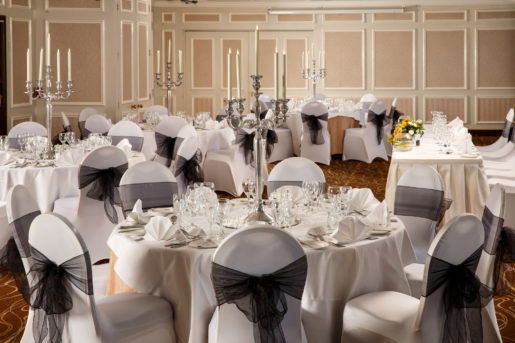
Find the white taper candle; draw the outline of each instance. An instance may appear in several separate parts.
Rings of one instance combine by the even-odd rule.
[[[46,65],[49,66],[51,65],[51,37],[49,33],[47,34],[46,47]]]
[[[72,49],[68,48],[67,57],[68,75],[68,81],[71,81],[72,79],[71,59],[71,50]]]
[[[57,71],[57,82],[59,82],[61,81],[61,77],[60,60],[60,51],[61,50],[57,49],[56,57]]]
[[[26,54],[26,79],[27,81],[31,81],[31,77],[30,66],[31,68],[30,61],[30,48],[28,48]]]
[[[38,80],[42,80],[43,68],[44,61],[43,60],[43,48],[41,48],[40,53],[39,63],[39,67]]]

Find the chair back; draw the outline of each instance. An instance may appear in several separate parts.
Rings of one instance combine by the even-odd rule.
[[[269,195],[276,190],[283,186],[291,185],[294,186],[302,187],[303,181],[317,181],[325,184],[326,180],[322,170],[316,163],[306,158],[300,157],[290,157],[278,163],[272,170],[268,178],[267,187],[267,194]]]
[[[267,107],[267,109],[271,109],[272,107],[272,103],[273,97],[271,95],[263,93],[259,96],[259,100],[263,102]]]
[[[217,285],[224,284],[228,277],[234,273],[243,278],[256,277],[271,274],[282,277],[282,284],[294,283],[300,293],[295,296],[282,292],[287,303],[287,310],[280,324],[286,342],[301,342],[302,331],[301,316],[301,299],[307,273],[307,264],[305,254],[297,240],[288,233],[269,225],[256,225],[233,233],[223,241],[213,255],[212,278],[219,305],[218,310],[218,324],[216,342],[233,343],[248,343],[255,342],[254,335],[254,326],[240,310],[232,303],[228,303],[229,299],[223,297]],[[270,305],[281,308],[281,304],[277,302]]]
[[[168,109],[165,107],[161,105],[154,105],[147,108],[144,113],[144,118],[146,118],[147,114],[150,113],[154,112],[158,112],[160,116],[168,116]]]
[[[46,315],[45,306],[35,310],[31,306],[29,313],[27,324],[22,341],[37,341],[38,336],[47,328],[49,322],[61,323],[62,337],[62,342],[72,342],[80,336],[80,340],[90,342],[100,342],[93,292],[93,286],[91,262],[86,245],[79,234],[68,220],[56,214],[42,214],[35,218],[31,225],[28,238],[34,260],[34,266],[31,288],[36,287],[36,282],[40,280],[43,274],[37,271],[47,265],[54,264],[60,267],[64,272],[59,273],[63,284],[63,289],[49,288],[39,288],[37,294],[44,299],[63,299],[68,294],[70,298],[69,310],[62,314]],[[50,275],[46,281],[55,280],[56,275]],[[50,307],[54,308],[61,306],[54,301]],[[41,330],[34,326],[41,322]],[[35,301],[35,294],[33,294],[30,301]]]
[[[303,106],[301,113],[303,125],[301,142],[301,146],[306,144],[309,145],[319,145],[330,144],[330,137],[327,129],[328,117],[328,109],[324,104],[314,101]]]
[[[429,166],[421,165],[409,168],[401,177],[397,183],[394,207],[394,214],[398,216],[404,224],[414,248],[417,258],[418,263],[424,263],[428,249],[434,236],[439,214],[443,203],[444,189],[442,178],[434,168]]]
[[[370,93],[366,93],[368,94],[363,95],[360,100],[361,107],[360,114],[360,123],[362,127],[366,126],[367,124],[367,115],[369,108],[373,102],[374,103],[377,100],[375,96]]]
[[[383,140],[383,133],[384,135],[383,129],[385,121],[386,115],[386,105],[383,100],[378,100],[370,105],[367,115],[367,128],[369,124],[373,124],[375,130],[376,136],[376,145],[380,145]]]
[[[12,127],[7,136],[9,144],[9,148],[14,149],[21,149],[18,141],[18,134],[30,133],[36,136],[40,136],[45,137],[48,135],[47,130],[44,126],[39,123],[30,121],[25,121],[27,122],[22,122]]]
[[[266,116],[268,112],[268,108],[269,109],[265,102],[259,100],[259,104],[260,118],[261,120],[265,119]],[[256,103],[255,99],[252,103],[251,108],[251,114],[252,112],[255,116],[256,110]]]
[[[87,138],[90,133],[98,133],[103,135],[107,135],[111,127],[110,123],[103,115],[99,114],[94,114],[89,116],[85,123],[84,128],[84,137]]]
[[[513,129],[514,115],[514,108],[511,108],[508,112],[506,116],[506,117],[502,133],[502,137],[506,138],[507,141],[511,141],[512,133]]]
[[[109,129],[108,136],[112,136],[112,145],[117,145],[121,140],[126,139],[128,140],[132,147],[131,149],[134,151],[141,151],[143,144],[143,133],[140,127],[136,123],[126,120],[122,120],[114,125]]]
[[[202,154],[198,147],[198,141],[196,136],[190,136],[183,141],[178,150],[177,155],[176,162],[174,166],[174,175],[177,181],[179,194],[185,194],[188,185],[196,182],[200,182],[204,181],[202,169]]]
[[[120,197],[124,214],[131,212],[137,200],[141,199],[143,211],[152,208],[173,206],[173,194],[177,194],[178,188],[177,183],[175,178],[170,170],[161,164],[151,161],[146,161],[134,165],[125,172],[120,181]]]
[[[455,268],[465,262],[467,270],[474,275],[484,239],[484,231],[478,218],[470,214],[462,214],[453,218],[440,230],[431,244],[425,264],[421,298],[415,327],[421,329],[422,342],[443,342],[445,320],[453,321],[450,310],[446,312],[444,301],[444,293],[451,291],[458,295],[463,293],[467,287],[456,286],[452,281],[461,280],[467,282],[465,278],[453,278],[456,274],[448,269]],[[456,332],[456,325],[462,324],[461,320],[449,324],[452,331]],[[454,312],[464,313],[463,307]],[[461,337],[462,341],[467,341],[465,337]],[[463,275],[460,269],[459,276]],[[479,328],[474,326],[474,330]]]
[[[78,124],[81,135],[81,139],[87,138],[88,133],[85,132],[85,123],[88,118],[93,115],[98,114],[98,111],[95,109],[90,107],[86,107],[80,111],[78,120]]]
[[[80,229],[83,237],[90,250],[91,257],[93,262],[109,257],[110,251],[106,243],[107,239],[113,228],[123,218],[118,187],[121,177],[128,167],[128,161],[124,152],[119,148],[112,146],[104,146],[90,152],[84,159],[79,169],[79,175],[78,179],[80,191],[77,215],[73,224]]]
[[[326,99],[326,95],[325,95],[321,93],[317,93],[315,96],[315,100],[318,101],[322,101]]]
[[[181,129],[188,124],[185,119],[177,116],[170,116],[159,123],[156,127],[155,134],[156,144],[157,146],[154,161],[158,162],[170,168],[170,166],[175,157],[177,150],[176,146],[177,144],[177,136]]]

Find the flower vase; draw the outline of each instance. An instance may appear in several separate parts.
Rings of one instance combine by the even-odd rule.
[[[414,138],[408,133],[401,133],[394,136],[393,143],[394,149],[397,151],[408,151],[412,150],[412,149],[415,144]]]

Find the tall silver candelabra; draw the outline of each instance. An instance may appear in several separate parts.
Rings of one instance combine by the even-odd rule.
[[[316,85],[318,81],[323,79],[325,78],[327,74],[326,72],[326,68],[319,68],[317,72],[316,64],[316,60],[314,58],[312,61],[312,68],[303,69],[302,72],[302,77],[305,79],[312,80],[313,100],[316,100]]]
[[[262,194],[264,186],[263,174],[264,138],[266,131],[280,125],[286,120],[288,108],[287,104],[290,99],[278,99],[273,102],[274,118],[261,120],[260,115],[261,112],[259,102],[259,96],[263,93],[259,93],[262,75],[251,75],[253,82],[254,95],[256,104],[254,110],[256,119],[246,119],[242,117],[245,99],[243,98],[226,100],[227,108],[227,121],[229,126],[236,131],[244,127],[250,129],[255,129],[254,143],[254,156],[256,165],[255,169],[256,199],[256,205],[253,212],[247,216],[246,222],[260,222],[273,223],[273,218],[264,212],[263,205]]]
[[[172,67],[171,62],[166,62],[167,73],[167,77],[166,82],[161,82],[161,73],[156,73],[156,84],[160,87],[165,86],[167,89],[167,102],[168,114],[170,117],[171,113],[172,89],[182,85],[183,81],[183,73],[178,71],[177,76],[177,81],[172,81]]]
[[[33,91],[33,82],[30,80],[26,80],[26,89],[25,93],[33,100],[41,99],[46,101],[46,116],[48,148],[48,153],[49,157],[53,157],[52,132],[52,115],[53,107],[52,102],[69,98],[74,91],[72,90],[73,86],[72,80],[66,80],[67,88],[68,89],[64,90],[63,81],[56,81],[55,92],[52,92],[52,65],[47,65],[46,67],[44,80],[36,80],[36,89]]]

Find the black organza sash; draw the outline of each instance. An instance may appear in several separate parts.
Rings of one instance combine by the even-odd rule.
[[[239,130],[237,133],[236,142],[244,152],[245,163],[248,165],[254,163],[254,144],[255,131],[248,133],[247,132],[243,130]]]
[[[202,153],[200,149],[197,149],[197,151],[192,158],[188,160],[182,156],[179,156],[176,163],[175,176],[176,177],[183,173],[188,185],[189,184],[204,181],[204,177],[201,166],[202,160]]]
[[[169,167],[172,161],[175,157],[176,150],[175,146],[177,143],[177,137],[173,137],[167,136],[158,132],[155,132],[156,148],[156,154],[161,157],[166,159],[166,165]]]
[[[467,332],[469,332],[470,343],[482,343],[483,341],[481,310],[492,298],[492,292],[487,286],[483,285],[475,275],[476,268],[480,258],[483,247],[482,246],[458,266],[432,256],[429,265],[426,293],[422,295],[426,298],[441,287],[445,287],[443,291],[443,303],[446,315],[444,326],[442,342],[446,343],[463,342],[467,342]]]
[[[226,118],[227,118],[228,115],[226,114],[220,114],[216,115],[215,119],[217,122],[221,122],[222,121]]]
[[[118,222],[118,216],[115,205],[121,206],[120,196],[118,188],[122,175],[128,168],[128,164],[126,163],[119,166],[105,169],[99,169],[88,166],[81,166],[79,173],[79,190],[91,184],[92,185],[90,189],[87,193],[87,197],[104,202],[104,209],[107,216],[112,223],[117,224]]]
[[[499,240],[499,236],[501,233],[504,221],[503,218],[498,217],[493,214],[487,206],[485,206],[482,218],[482,222],[485,233],[485,240],[484,249],[488,254],[492,255],[496,253],[497,248],[497,244]]]
[[[81,139],[84,139],[88,137],[89,133],[87,134],[86,135],[85,121],[80,121],[78,122],[79,130],[81,135]]]
[[[129,136],[119,136],[113,135],[112,138],[112,145],[116,145],[121,141],[126,138],[131,145],[131,150],[140,152],[142,150],[143,142],[143,137]]]
[[[383,113],[377,114],[373,111],[369,111],[368,116],[368,121],[374,123],[376,127],[376,135],[378,143],[379,144],[380,144],[383,138],[383,128],[386,112],[387,111],[381,112]]]
[[[440,213],[441,205],[443,200],[444,192],[439,190],[398,185],[396,188],[394,210],[394,215],[409,216],[431,219],[429,220],[437,221]]]
[[[505,120],[504,127],[502,133],[502,137],[506,137],[509,142],[511,140],[512,130],[512,122],[507,120]]]
[[[515,229],[508,227],[504,227],[501,232],[499,239],[494,267],[493,279],[494,283],[494,294],[500,296],[510,294],[515,295]]]
[[[328,121],[328,115],[327,113],[317,116],[301,113],[302,122],[306,124],[309,130],[312,144],[317,145],[321,145],[325,143],[325,141],[322,132],[322,125],[319,120]]]
[[[66,313],[72,309],[73,305],[73,300],[69,290],[72,285],[85,294],[92,295],[93,291],[92,276],[87,274],[89,269],[86,266],[90,264],[90,258],[88,252],[70,259],[58,266],[44,255],[36,249],[32,247],[33,266],[30,271],[34,281],[30,289],[30,305],[34,312],[33,327],[32,327],[34,339],[36,343],[49,342],[54,343],[58,343],[62,342],[62,335],[64,326],[66,319]]]
[[[14,238],[12,236],[8,241],[6,245],[3,249],[1,253],[0,260],[0,269],[6,270],[10,272],[15,281],[18,290],[28,304],[30,300],[30,291],[28,282],[25,270],[20,252]]]
[[[254,323],[254,339],[256,343],[284,343],[285,339],[281,324],[283,318],[288,310],[285,294],[301,300],[307,273],[307,260],[305,255],[286,266],[272,273],[258,276],[249,275],[233,269],[225,267],[214,262],[212,264],[212,272],[211,276],[214,287],[218,305],[229,304],[235,304],[250,322]]]
[[[122,206],[124,213],[131,212],[138,198],[142,200],[142,209],[145,210],[152,208],[173,206],[173,194],[177,194],[178,188],[176,182],[151,182],[147,183],[139,183],[122,185],[119,187]]]
[[[65,132],[71,132],[73,131],[71,125],[66,125],[68,126],[63,126],[64,133]]]
[[[266,139],[266,159],[268,160],[270,157],[276,143],[277,144],[278,142],[278,136],[275,130],[269,129],[267,130]]]

